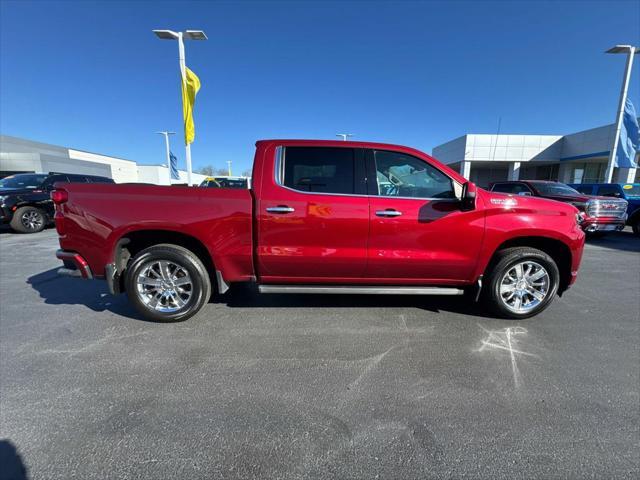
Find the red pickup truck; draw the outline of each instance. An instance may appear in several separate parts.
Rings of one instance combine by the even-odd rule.
[[[518,319],[538,314],[575,281],[585,240],[576,207],[533,197],[508,197],[482,190],[430,156],[408,147],[376,143],[297,140],[267,140],[257,142],[251,189],[213,189],[135,185],[63,184],[51,194],[56,207],[55,221],[61,247],[56,256],[65,262],[59,273],[87,278],[105,278],[113,295],[124,291],[141,315],[154,321],[179,321],[191,317],[207,303],[213,290],[222,294],[235,282],[256,282],[260,292],[446,295],[468,294],[469,302],[482,298],[497,315]]]

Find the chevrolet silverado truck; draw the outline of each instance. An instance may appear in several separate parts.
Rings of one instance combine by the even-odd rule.
[[[55,221],[61,247],[56,256],[65,263],[59,273],[89,279],[104,278],[112,295],[125,291],[134,307],[147,319],[164,322],[185,320],[202,309],[214,291],[222,295],[236,282],[255,282],[261,293],[461,295],[461,302],[482,299],[497,315],[519,320],[537,314],[575,281],[585,242],[579,212],[573,205],[531,197],[510,197],[485,191],[428,155],[412,148],[378,143],[298,140],[266,140],[257,142],[251,189],[201,188],[130,185],[62,185],[51,193],[56,206]]]
[[[490,186],[490,191],[522,196],[535,196],[555,200],[573,205],[580,210],[583,220],[580,225],[587,234],[600,235],[606,232],[623,230],[627,219],[627,200],[602,196],[586,195],[565,184],[553,181],[533,180],[497,182]]]

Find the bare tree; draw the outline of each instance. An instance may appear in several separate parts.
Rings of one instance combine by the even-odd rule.
[[[213,176],[214,174],[214,170],[213,166],[209,165],[207,165],[200,168],[196,171],[196,173],[208,176]]]
[[[243,171],[242,174],[243,177],[251,177],[252,175],[252,170],[248,169]]]

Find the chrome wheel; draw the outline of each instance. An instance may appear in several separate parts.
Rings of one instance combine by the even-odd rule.
[[[549,274],[543,266],[538,263],[531,261],[524,261],[514,265],[509,268],[502,278],[499,287],[499,291],[500,297],[506,308],[515,313],[527,313],[534,309],[542,303],[549,293],[551,283]]]
[[[37,230],[41,228],[44,223],[44,219],[41,213],[36,210],[27,210],[20,218],[21,222],[25,229],[32,230]]]
[[[186,268],[174,261],[162,260],[152,260],[143,265],[136,279],[137,293],[138,297],[147,308],[163,313],[171,313],[181,309],[189,302],[193,292],[193,282]]]

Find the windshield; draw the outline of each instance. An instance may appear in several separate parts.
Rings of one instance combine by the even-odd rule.
[[[0,188],[9,188],[18,189],[27,188],[27,189],[34,188],[32,189],[38,188],[47,177],[47,174],[19,174],[6,177],[0,180]]]
[[[626,196],[631,197],[640,197],[640,184],[624,184],[622,187]]]
[[[533,185],[538,192],[542,195],[550,195],[548,196],[558,195],[562,196],[563,195],[570,196],[577,195],[581,195],[578,191],[564,184],[560,183],[535,183]]]

